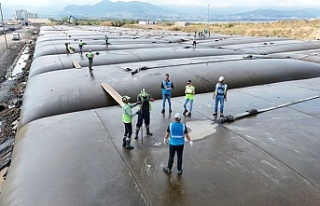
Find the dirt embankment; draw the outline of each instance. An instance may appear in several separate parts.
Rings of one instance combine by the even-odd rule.
[[[22,104],[22,99],[25,89],[27,79],[33,56],[34,48],[34,44],[32,43],[28,44],[29,50],[29,57],[24,68],[22,70],[15,78],[10,78],[13,67],[14,67],[15,61],[20,55],[22,50],[26,44],[22,41],[10,45],[10,49],[5,50],[0,59],[0,193],[3,184],[5,180],[6,174],[10,165],[16,131],[20,115],[20,108]]]

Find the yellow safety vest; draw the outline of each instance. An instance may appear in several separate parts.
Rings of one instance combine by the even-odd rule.
[[[123,111],[122,117],[122,121],[125,123],[131,123],[132,119],[132,117],[126,112],[127,108],[130,108],[131,111],[131,109],[130,105],[126,104],[125,103],[122,107],[122,113]]]
[[[142,105],[144,102],[144,98],[140,93],[139,95],[141,100],[141,104],[140,104],[139,108],[142,109]],[[147,103],[149,104],[149,111],[151,111],[152,107],[150,102],[148,99]],[[147,94],[147,96],[148,96],[148,95]]]
[[[195,87],[193,86],[188,86],[188,85],[185,87],[186,99],[193,100],[194,100]]]
[[[87,58],[92,59],[94,56],[94,54],[90,52],[90,53],[87,54]]]

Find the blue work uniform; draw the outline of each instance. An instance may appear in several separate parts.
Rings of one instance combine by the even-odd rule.
[[[166,131],[170,133],[169,152],[169,157],[168,164],[167,168],[171,170],[172,169],[175,153],[176,151],[177,153],[177,168],[180,172],[182,169],[183,153],[185,140],[184,138],[186,133],[188,133],[187,128],[185,124],[180,122],[174,122],[170,123]]]
[[[168,100],[169,108],[170,111],[171,109],[171,97],[172,89],[174,88],[173,81],[172,83],[169,79],[168,81],[164,80],[163,80],[161,84],[162,91],[163,103],[163,111],[165,108],[165,104],[166,100]]]
[[[224,83],[218,83],[216,84],[215,93],[215,114],[218,110],[218,103],[220,103],[220,112],[222,115],[224,110],[224,106],[225,96],[227,91],[228,85]]]

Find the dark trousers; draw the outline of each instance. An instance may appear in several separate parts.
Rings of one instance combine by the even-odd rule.
[[[132,133],[132,123],[131,122],[129,123],[124,123],[125,128],[124,137],[125,138],[131,139]]]
[[[89,69],[92,69],[93,58],[89,58],[88,61],[89,59]]]
[[[171,171],[173,164],[174,160],[175,152],[177,152],[177,168],[180,172],[182,168],[183,155],[184,145],[169,145],[169,155],[168,166],[167,166]]]
[[[144,120],[145,125],[148,126],[149,126],[150,122],[150,113],[151,112],[142,110],[138,116],[138,120],[136,126],[136,127],[140,128],[142,125]]]

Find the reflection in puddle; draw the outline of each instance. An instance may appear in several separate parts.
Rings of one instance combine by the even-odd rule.
[[[212,126],[212,121],[208,120],[203,120],[205,121],[188,121],[186,124],[188,128],[189,133],[191,137],[191,139],[195,140],[198,139],[202,139],[216,132],[216,130],[217,124],[213,125]]]
[[[18,61],[15,67],[12,72],[11,77],[13,79],[15,79],[16,75],[22,72],[23,67],[24,68],[29,57],[29,48],[27,47],[23,52]]]

